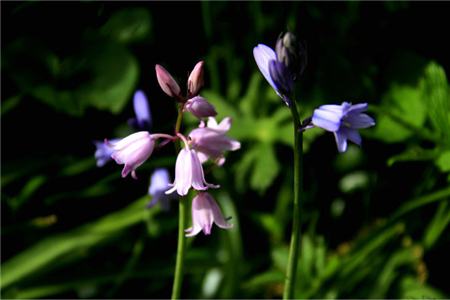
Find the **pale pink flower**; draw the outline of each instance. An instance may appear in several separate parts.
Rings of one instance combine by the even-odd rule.
[[[175,179],[172,185],[171,183],[172,188],[166,191],[166,194],[169,194],[176,190],[179,195],[183,196],[187,195],[188,191],[192,187],[196,190],[205,190],[209,188],[217,188],[220,186],[207,183],[205,179],[203,170],[202,165],[197,155],[196,150],[188,148],[188,143],[183,136],[185,144],[185,148],[181,149],[179,153],[176,161],[175,172]]]
[[[227,221],[222,214],[220,209],[218,205],[214,199],[209,193],[205,192],[200,192],[192,201],[192,227],[185,230],[187,237],[191,237],[197,235],[201,230],[206,235],[210,235],[213,222],[219,227],[225,229],[230,229],[233,225],[227,222]]]
[[[189,136],[193,148],[198,151],[199,156],[201,163],[205,162],[208,158],[215,161],[218,165],[222,165],[225,161],[224,154],[225,151],[234,151],[240,149],[240,142],[230,138],[225,135],[231,126],[231,118],[225,118],[218,125],[214,118],[210,117],[206,126],[202,122],[199,128],[192,130]]]
[[[141,132],[134,133],[115,143],[105,141],[113,150],[111,157],[115,160],[117,164],[124,164],[124,167],[122,171],[122,177],[126,177],[131,171],[131,176],[135,179],[137,179],[136,172],[135,173],[136,168],[140,166],[143,162],[149,158],[153,151],[155,143],[155,137],[146,131],[139,131]]]
[[[184,107],[184,110],[190,112],[195,116],[200,119],[202,118],[211,117],[217,115],[217,113],[215,110],[214,106],[209,103],[206,99],[200,96],[197,96],[192,98],[187,101]]]

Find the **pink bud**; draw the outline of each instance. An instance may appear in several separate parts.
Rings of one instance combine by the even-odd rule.
[[[157,79],[160,86],[165,93],[171,97],[179,97],[181,92],[181,90],[178,84],[168,71],[163,67],[162,66],[157,64],[155,67]]]
[[[199,91],[202,87],[204,83],[203,73],[204,73],[203,68],[204,62],[200,60],[195,66],[188,79],[188,92],[190,97],[197,95]]]
[[[199,119],[209,117],[216,116],[217,114],[213,105],[212,105],[204,98],[200,96],[196,96],[196,97],[189,99],[186,103],[184,108],[185,110],[190,112]]]

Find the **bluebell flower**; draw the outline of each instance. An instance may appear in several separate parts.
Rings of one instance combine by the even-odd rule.
[[[95,147],[96,145],[96,150],[94,155],[96,160],[96,163],[97,167],[103,167],[108,161],[112,160],[111,155],[114,151],[114,150],[103,141],[94,141]],[[111,139],[110,142],[112,143],[116,143],[120,141],[120,139]]]
[[[274,50],[267,46],[263,44],[259,44],[258,46],[254,47],[253,52],[254,57],[257,64],[261,72],[265,78],[273,88],[276,92],[289,107],[291,105],[289,98],[292,92],[293,84],[293,77],[289,69],[282,62],[277,60],[277,56]]]
[[[192,227],[185,230],[186,234],[186,237],[191,237],[197,235],[201,230],[206,236],[211,234],[212,225],[215,224],[219,227],[223,229],[229,229],[233,227],[233,224],[228,223],[227,219],[223,215],[218,205],[214,199],[209,193],[205,192],[199,192],[192,201],[192,206],[191,210],[192,218]]]
[[[334,133],[339,153],[340,152],[345,152],[347,148],[347,139],[358,145],[361,145],[361,137],[358,131],[358,129],[371,127],[375,125],[375,120],[363,112],[367,110],[369,104],[365,103],[352,105],[348,102],[344,102],[340,105],[325,105],[321,106],[317,109],[315,109],[312,118],[312,123],[313,125]]]
[[[130,119],[128,122],[129,126],[138,131],[150,131],[152,125],[152,121],[151,112],[147,98],[142,90],[137,90],[134,95],[133,100],[133,106],[135,114],[135,118]],[[112,160],[111,154],[115,151],[103,141],[97,141],[99,140],[93,142],[96,147],[95,156],[97,167],[103,167],[108,161]],[[118,138],[107,140],[112,144],[118,143],[121,139]]]
[[[153,199],[147,204],[147,208],[151,208],[159,202],[164,210],[168,210],[170,206],[169,200],[177,198],[177,194],[174,192],[170,194],[164,194],[170,188],[169,183],[170,185],[170,178],[168,170],[163,168],[158,168],[152,173],[148,193]]]
[[[151,130],[152,122],[151,112],[149,104],[147,98],[145,94],[142,90],[137,90],[134,95],[133,100],[133,106],[135,114],[135,118],[131,119],[129,122],[130,126],[139,131],[145,130],[149,131]]]

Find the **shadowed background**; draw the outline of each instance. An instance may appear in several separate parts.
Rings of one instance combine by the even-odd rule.
[[[146,209],[149,176],[155,167],[167,166],[173,175],[176,154],[170,145],[156,152],[138,171],[139,181],[119,178],[121,167],[112,162],[99,169],[95,165],[93,140],[125,136],[132,132],[126,122],[133,117],[132,96],[136,88],[145,91],[153,113],[153,132],[172,132],[176,116],[175,103],[159,89],[153,65],[162,64],[183,86],[196,61],[205,60],[205,87],[200,94],[215,105],[219,118],[233,116],[231,136],[242,142],[241,150],[227,154],[227,164],[207,175],[207,181],[220,184],[222,188],[212,193],[236,227],[230,231],[214,228],[211,236],[200,235],[189,241],[182,298],[279,298],[282,294],[290,231],[293,139],[289,112],[258,71],[251,49],[260,42],[273,47],[280,31],[290,30],[307,43],[308,65],[297,86],[298,103],[302,118],[310,116],[317,105],[345,102],[369,102],[369,113],[377,120],[376,128],[363,130],[363,147],[351,146],[346,154],[338,154],[333,136],[316,128],[305,133],[305,193],[302,197],[302,239],[296,298],[446,298],[450,290],[443,274],[448,263],[450,208],[450,137],[448,73],[450,64],[446,42],[449,3],[386,2],[366,3],[282,2],[2,2],[2,133],[1,208],[2,220],[1,291],[3,298],[165,298],[170,295],[176,252],[177,204],[167,212],[157,207]],[[185,132],[198,124],[190,117],[184,123]]]

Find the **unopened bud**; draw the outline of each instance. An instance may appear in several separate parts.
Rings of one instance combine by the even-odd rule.
[[[204,98],[200,96],[196,96],[196,97],[190,99],[186,102],[185,106],[185,110],[190,112],[195,116],[200,119],[203,118],[216,116],[217,114],[213,105],[212,105]]]
[[[306,51],[306,47],[302,43],[298,41],[294,34],[288,32],[280,34],[276,44],[276,49],[277,59],[282,62],[288,67],[292,74],[295,81],[296,77],[302,74],[306,66],[307,60]]]
[[[173,97],[177,98],[181,96],[181,90],[178,84],[168,71],[163,67],[162,66],[157,64],[155,67],[157,79],[160,86],[165,93],[171,97]]]
[[[199,91],[202,87],[204,83],[204,79],[203,77],[204,71],[203,67],[204,63],[203,61],[199,61],[195,66],[190,75],[188,79],[188,92],[190,97],[197,95]]]

